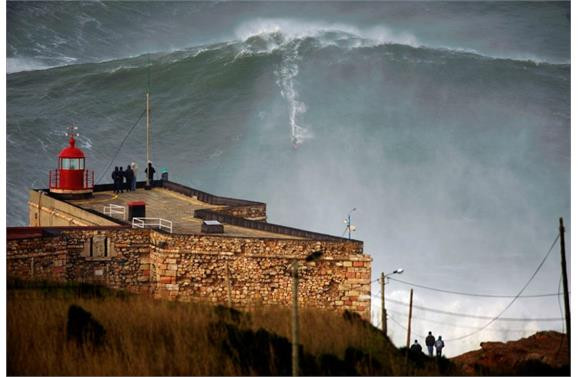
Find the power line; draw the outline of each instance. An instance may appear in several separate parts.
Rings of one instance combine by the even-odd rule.
[[[388,279],[395,281],[402,284],[434,291],[452,294],[459,295],[475,297],[494,298],[513,298],[518,296],[508,295],[501,295],[485,294],[471,293],[456,291],[442,289],[430,287],[423,285],[417,284],[394,278],[389,277]],[[517,297],[519,298],[527,298],[548,297],[560,295],[563,293],[558,293],[537,294],[533,295],[523,295]]]
[[[400,327],[406,332],[407,330],[407,328],[403,325],[396,321],[394,318],[390,317],[391,321],[398,325]],[[411,335],[418,337],[422,339],[425,339],[425,336],[420,335],[416,335],[411,329]]]
[[[483,330],[495,321],[499,319],[500,316],[510,308],[510,307],[518,298],[528,286],[537,274],[552,251],[556,243],[560,236],[559,234],[558,234],[545,256],[531,276],[527,282],[521,289],[518,293],[504,309],[496,316],[480,329],[466,335],[452,339],[446,340],[449,341],[462,340],[475,334]]]
[[[145,109],[141,114],[140,116],[133,126],[132,126],[119,146],[113,157],[109,162],[108,164],[99,177],[97,181],[97,183],[99,183],[107,172],[111,165],[118,155],[122,147],[129,136],[140,121],[145,113],[147,113]]]
[[[452,312],[431,308],[418,305],[413,305],[413,309],[414,308],[421,310],[427,311],[454,316],[461,317],[480,319],[494,319],[497,317],[486,316],[482,316],[462,313]],[[508,321],[560,321],[565,318],[514,318],[504,317],[502,318],[498,318],[495,320]],[[386,301],[396,304],[404,306],[408,306],[410,303],[391,299],[386,299]],[[377,297],[376,294],[372,296]]]
[[[480,327],[474,326],[458,325],[454,323],[450,323],[446,322],[433,320],[420,317],[413,316],[412,317],[413,320],[419,320],[424,322],[428,322],[442,325],[450,327],[466,329],[480,329]],[[526,329],[513,329],[510,328],[506,329],[489,329],[489,331],[504,332],[510,331],[517,332],[526,332],[530,330]],[[393,313],[401,315],[405,315],[408,314],[398,311],[393,310],[389,309],[388,314]]]
[[[417,305],[413,305],[413,309],[414,308],[425,311],[454,316],[461,317],[479,319],[492,319],[495,317],[487,316],[481,316],[477,315],[454,312],[446,311],[438,309]],[[497,319],[503,321],[519,321],[523,322],[528,321],[561,321],[565,318],[561,317],[541,318],[512,318],[505,317]],[[399,305],[408,307],[409,303],[397,300],[387,298],[386,301]],[[372,293],[372,297],[377,298],[382,298],[379,296]]]

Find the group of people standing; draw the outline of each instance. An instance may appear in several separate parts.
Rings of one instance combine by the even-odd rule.
[[[124,171],[122,166],[113,168],[112,176],[114,189],[114,193],[122,193],[126,190],[127,191],[136,191],[136,186],[137,174],[138,168],[136,163],[132,162]]]
[[[440,335],[437,340],[435,338],[430,331],[429,331],[425,341],[428,351],[429,356],[433,358],[433,352],[436,348],[436,355],[439,359],[442,355],[442,350],[445,345]],[[415,340],[413,345],[410,347],[410,351],[418,353],[422,351],[422,346],[418,342],[418,340]]]
[[[128,166],[124,171],[122,166],[114,168],[112,175],[114,190],[115,194],[122,193],[126,190],[127,192],[136,190],[138,168],[137,163],[133,162]],[[152,182],[154,178],[155,170],[150,161],[149,160],[145,173],[148,177],[149,181]]]

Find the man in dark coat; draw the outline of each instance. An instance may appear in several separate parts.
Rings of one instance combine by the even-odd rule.
[[[410,351],[413,353],[420,353],[422,352],[422,348],[420,344],[419,345],[418,340],[415,339],[415,340],[414,344],[410,347]]]
[[[119,188],[118,181],[119,181],[118,177],[119,171],[118,172],[118,167],[115,167],[114,171],[113,171],[111,176],[113,180],[113,186],[114,192],[115,194],[119,192]]]
[[[134,173],[130,166],[129,164],[125,172],[125,187],[127,191],[132,191],[132,182],[134,177]]]
[[[153,181],[155,172],[156,172],[153,166],[151,161],[149,161],[148,164],[147,168],[145,169],[145,173],[146,173],[148,177],[149,183],[152,183]]]
[[[125,171],[124,173],[123,168],[121,165],[119,168],[118,179],[119,177],[119,192],[122,193],[124,192],[123,182],[125,175]]]
[[[432,357],[433,355],[433,351],[435,343],[435,338],[430,331],[429,331],[428,335],[425,340],[426,345],[428,350],[429,356]]]

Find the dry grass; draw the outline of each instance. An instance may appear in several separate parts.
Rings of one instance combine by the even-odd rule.
[[[223,334],[212,333],[212,325],[223,319],[211,305],[173,302],[154,300],[144,297],[106,295],[100,298],[87,298],[65,290],[14,289],[8,288],[7,318],[8,322],[7,362],[9,375],[239,375],[245,373],[237,361],[223,350]],[[386,339],[370,327],[354,321],[347,321],[337,314],[323,311],[303,310],[301,314],[301,341],[305,352],[319,359],[320,355],[329,354],[342,359],[348,347],[354,347],[371,356],[381,369],[356,369],[362,373],[378,373],[386,371],[392,374],[403,374],[400,355]],[[66,341],[67,309],[73,304],[78,305],[91,313],[106,329],[106,341],[103,347],[97,350]],[[233,325],[248,332],[264,329],[285,338],[290,338],[290,311],[286,308],[273,307],[265,308],[261,307],[252,311],[246,319]],[[249,374],[257,374],[256,369],[250,369]]]

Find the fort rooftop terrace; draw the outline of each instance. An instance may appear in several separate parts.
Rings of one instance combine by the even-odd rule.
[[[108,220],[113,221],[120,226],[130,226],[131,222],[127,220],[128,208],[128,203],[141,201],[145,203],[146,209],[146,218],[170,220],[172,227],[172,233],[183,234],[202,234],[203,220],[218,220],[223,226],[223,232],[218,236],[293,239],[306,239],[344,241],[349,241],[344,238],[272,224],[266,222],[266,203],[217,196],[172,182],[159,180],[154,182],[153,187],[149,190],[145,190],[143,181],[138,183],[136,191],[131,191],[118,194],[114,193],[112,185],[97,185],[91,198],[79,199],[57,199]],[[118,214],[105,214],[105,208],[112,205],[125,208],[125,216]],[[353,239],[349,242],[358,242]]]

